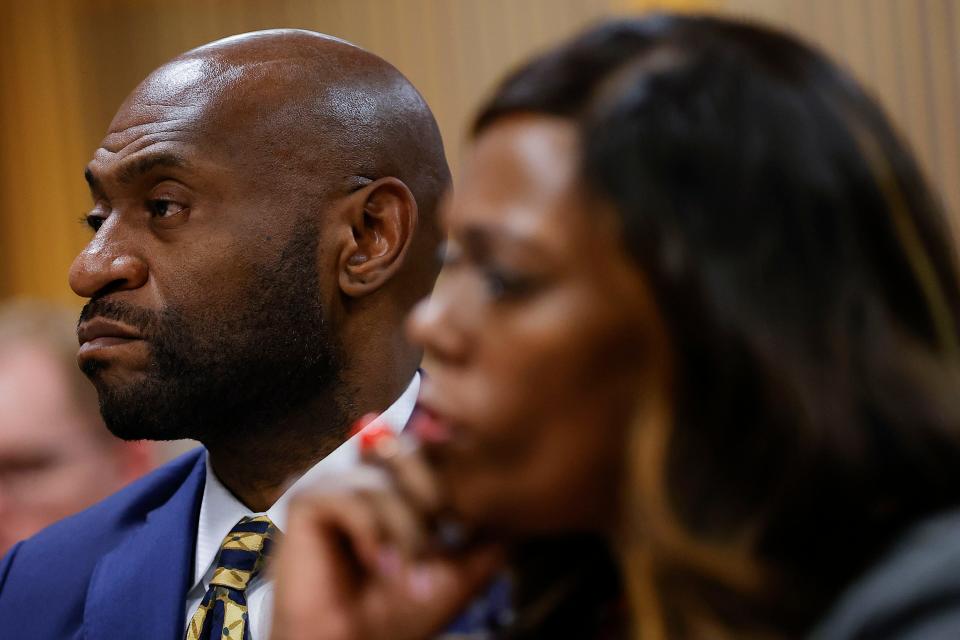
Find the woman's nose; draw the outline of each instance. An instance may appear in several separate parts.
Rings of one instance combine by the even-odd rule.
[[[459,318],[449,292],[449,287],[441,279],[431,296],[423,299],[411,311],[406,324],[407,334],[411,342],[422,347],[427,357],[443,362],[460,361],[468,354],[468,333]]]

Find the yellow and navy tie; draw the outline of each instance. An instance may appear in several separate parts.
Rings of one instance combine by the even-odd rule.
[[[214,575],[197,611],[192,618],[186,632],[185,640],[250,640],[246,594],[246,587],[261,570],[275,540],[279,538],[280,532],[267,516],[243,517],[224,538],[217,557]]]

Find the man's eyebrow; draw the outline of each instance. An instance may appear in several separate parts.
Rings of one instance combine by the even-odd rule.
[[[95,177],[93,173],[89,167],[84,168],[84,177],[88,185],[92,191],[98,192],[102,191],[99,180]]]
[[[181,156],[170,153],[160,153],[142,157],[128,163],[120,169],[118,178],[121,183],[129,184],[155,167],[175,167],[184,168],[189,165]]]
[[[188,164],[181,156],[170,153],[157,153],[127,163],[120,169],[118,178],[121,183],[128,184],[158,166],[187,168]],[[91,190],[97,193],[103,193],[101,182],[88,165],[84,171],[84,177]]]

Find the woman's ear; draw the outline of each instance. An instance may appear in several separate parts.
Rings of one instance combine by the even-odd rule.
[[[352,233],[350,238],[341,251],[338,264],[340,289],[349,297],[359,297],[369,294],[382,286],[401,268],[416,229],[418,214],[416,201],[410,189],[400,180],[394,177],[385,177],[372,182],[350,195],[345,214]]]

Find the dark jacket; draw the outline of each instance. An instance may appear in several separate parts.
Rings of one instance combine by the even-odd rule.
[[[204,450],[199,448],[185,454],[87,510],[59,522],[11,549],[0,564],[0,637],[19,640],[95,640],[135,638],[179,640],[184,635],[185,597],[192,574],[197,519],[205,480]]]
[[[960,511],[953,511],[925,521],[908,532],[898,544],[844,593],[821,624],[811,636],[811,640],[960,640]]]

